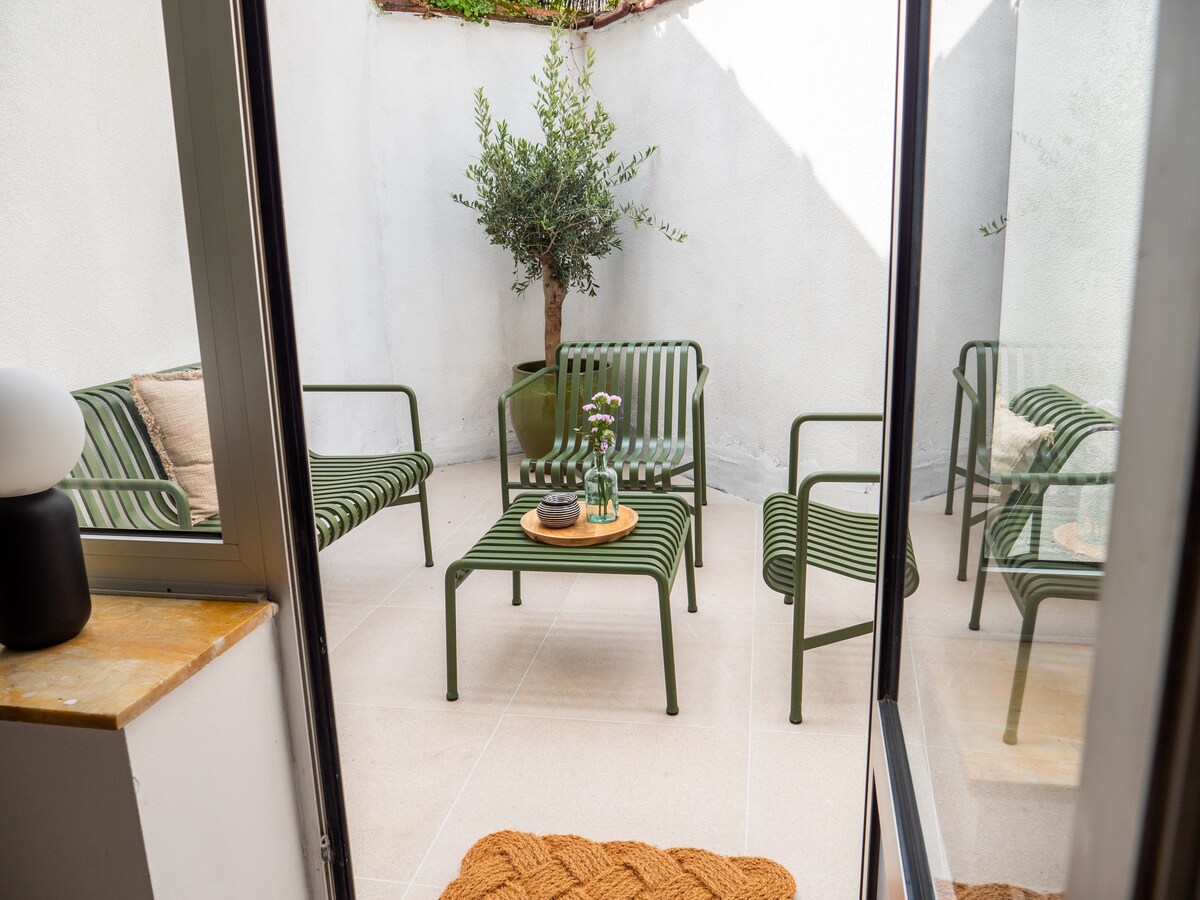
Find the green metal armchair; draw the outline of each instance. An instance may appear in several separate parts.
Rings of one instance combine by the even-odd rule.
[[[1023,620],[1003,741],[1015,745],[1038,611],[1041,603],[1050,598],[1099,600],[1103,563],[1084,560],[1046,558],[1042,552],[1044,509],[1048,490],[1061,487],[1090,488],[1113,484],[1114,472],[1063,472],[1064,465],[1088,437],[1119,429],[1119,419],[1054,385],[1024,390],[1010,407],[1037,423],[1053,421],[1056,426],[1054,440],[1040,448],[1027,472],[990,472],[989,481],[1009,493],[1005,501],[988,513],[982,540],[969,628],[979,631],[986,577],[990,571],[1001,573]]]
[[[566,342],[557,347],[555,365],[544,368],[501,393],[498,403],[500,471],[503,507],[508,509],[511,489],[582,490],[587,444],[575,431],[586,421],[579,402],[602,390],[619,394],[624,400],[617,425],[618,444],[609,461],[618,474],[621,492],[666,492],[690,495],[694,521],[695,565],[701,567],[703,506],[707,504],[704,410],[704,389],[709,369],[703,364],[701,348],[695,341]],[[558,378],[555,401],[556,435],[551,451],[542,458],[522,460],[518,479],[511,481],[508,470],[506,401],[550,373],[572,373],[572,379]],[[676,480],[684,474],[692,476],[689,483]]]
[[[998,364],[999,342],[995,340],[978,340],[968,342],[961,348],[958,367],[952,372],[956,382],[956,392],[946,496],[945,515],[952,516],[957,476],[965,476],[957,579],[965,582],[970,529],[986,517],[986,509],[976,514],[972,511],[975,503],[991,503],[988,460],[979,451],[987,446],[988,415],[994,404]],[[961,466],[959,460],[964,397],[968,402],[967,439],[967,453]],[[975,493],[979,485],[985,489],[983,494]],[[974,371],[973,383],[968,373]]]
[[[873,632],[873,620],[814,635],[805,635],[807,566],[812,565],[859,581],[874,582],[877,573],[879,530],[878,514],[854,512],[810,500],[813,487],[825,483],[867,484],[880,482],[879,472],[816,472],[807,476],[797,485],[800,428],[808,422],[880,422],[883,416],[873,413],[803,414],[792,422],[789,459],[788,491],[771,494],[764,503],[764,538],[763,577],[768,587],[783,594],[785,603],[793,605],[793,622],[790,721],[796,725],[802,722],[803,653],[808,650]],[[904,591],[906,598],[917,589],[919,577],[910,537],[907,543],[907,561]]]
[[[216,532],[221,529],[219,514],[193,524],[187,496],[178,485],[168,479],[130,394],[128,379],[72,392],[85,419],[86,439],[80,462],[58,486],[72,497],[80,526],[111,529]],[[384,508],[415,503],[420,504],[426,565],[433,566],[425,481],[433,471],[433,461],[422,451],[417,403],[414,391],[405,385],[306,385],[303,390],[317,392],[380,392],[405,394],[409,402],[414,448],[413,452],[362,456],[329,456],[310,451],[310,468],[319,548],[326,547]]]

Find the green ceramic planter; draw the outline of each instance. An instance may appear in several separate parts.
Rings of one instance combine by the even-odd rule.
[[[510,408],[511,421],[526,458],[540,458],[549,454],[556,437],[555,405],[558,373],[551,373],[536,381],[512,397]],[[538,360],[514,365],[513,370],[513,384],[518,383],[544,367],[544,361]],[[567,375],[567,391],[576,394],[575,405],[582,405],[587,399],[582,396],[584,389],[584,379],[576,379],[570,371]],[[598,390],[597,381],[592,379],[593,393]]]

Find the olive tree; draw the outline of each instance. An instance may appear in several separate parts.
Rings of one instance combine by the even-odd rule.
[[[495,121],[482,87],[475,93],[475,111],[481,149],[480,159],[465,170],[477,193],[472,199],[453,193],[453,200],[475,211],[491,242],[512,252],[515,267],[513,288],[520,296],[537,278],[542,280],[545,322],[544,347],[547,366],[553,363],[554,350],[561,339],[563,301],[571,288],[593,296],[597,295],[592,263],[621,247],[619,225],[624,220],[654,228],[673,241],[682,242],[687,234],[655,218],[643,204],[617,200],[614,190],[634,179],[640,168],[658,149],[653,145],[624,159],[609,147],[616,128],[602,104],[594,98],[590,82],[596,54],[589,48],[582,66],[572,73],[568,66],[561,26],[554,26],[541,73],[532,77],[537,90],[534,104],[543,138],[540,142],[514,136],[505,120]]]

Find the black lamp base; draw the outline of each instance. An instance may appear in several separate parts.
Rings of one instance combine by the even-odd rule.
[[[74,508],[69,498],[59,490],[52,488],[41,493],[15,497],[0,497],[0,644],[14,650],[36,650],[64,642],[76,636],[86,624],[91,614],[91,602],[79,529]]]

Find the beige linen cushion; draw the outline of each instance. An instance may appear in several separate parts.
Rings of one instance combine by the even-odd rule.
[[[1003,401],[998,401],[994,410],[991,449],[991,469],[996,472],[1016,472],[1028,470],[1043,442],[1053,440],[1054,428],[1052,424],[1037,426],[1024,417],[1012,412]]]
[[[148,434],[168,477],[180,486],[189,498],[192,525],[218,513],[215,476],[202,373],[199,369],[167,373],[133,374],[130,379],[131,395],[147,429]]]

